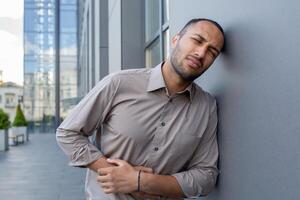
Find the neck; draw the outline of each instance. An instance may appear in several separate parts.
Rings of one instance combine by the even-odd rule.
[[[174,69],[169,59],[167,59],[163,65],[162,68],[162,74],[167,88],[170,96],[178,92],[180,92],[184,90],[191,82],[189,82],[183,79],[180,76]]]

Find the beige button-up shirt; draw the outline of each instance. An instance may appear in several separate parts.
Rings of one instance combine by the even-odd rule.
[[[218,155],[218,149],[216,133],[217,125],[217,111],[215,99],[194,83],[190,84],[185,90],[172,96],[168,95],[161,69],[161,64],[152,69],[137,69],[122,71],[109,75],[102,80],[87,94],[62,123],[57,130],[57,140],[59,145],[68,156],[71,165],[83,167],[98,159],[103,155],[110,158],[116,158],[124,160],[135,166],[141,165],[152,168],[156,174],[171,175],[176,178],[184,193],[188,197],[198,196],[207,194],[214,186],[218,173],[217,165]],[[86,194],[88,200],[114,200],[121,199],[131,200],[135,198],[128,194],[105,194],[96,180],[97,174],[88,168],[86,180]],[[87,137],[93,135],[92,139]]]

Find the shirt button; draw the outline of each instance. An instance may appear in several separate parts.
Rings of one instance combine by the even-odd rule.
[[[160,148],[156,147],[155,146],[154,151],[158,151],[159,149]]]
[[[165,122],[161,122],[161,126],[165,126]]]

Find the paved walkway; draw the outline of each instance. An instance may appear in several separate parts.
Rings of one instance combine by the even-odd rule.
[[[3,200],[84,200],[84,185],[85,169],[70,167],[68,164],[67,158],[59,148],[56,143],[55,136],[54,134],[34,134],[30,136],[30,141],[20,145],[11,147],[8,152],[0,152],[0,199]]]

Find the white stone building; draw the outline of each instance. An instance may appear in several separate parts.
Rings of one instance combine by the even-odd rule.
[[[10,121],[13,122],[16,112],[16,108],[19,102],[22,108],[23,102],[23,87],[16,84],[17,83],[9,82],[5,82],[1,84],[0,85],[0,109],[1,107],[4,111],[5,112],[9,114]]]

